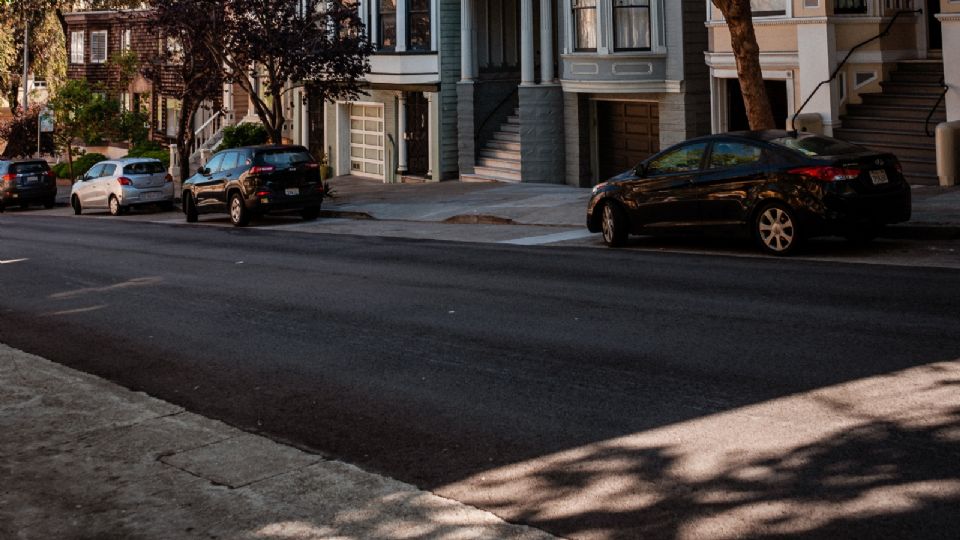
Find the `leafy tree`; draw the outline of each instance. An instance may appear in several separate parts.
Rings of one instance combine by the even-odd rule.
[[[268,141],[269,136],[266,130],[262,125],[253,123],[246,123],[235,126],[225,127],[222,141],[217,150],[264,144]]]
[[[254,110],[274,143],[280,143],[285,121],[283,110],[284,96],[305,81],[311,82],[311,94],[321,100],[356,99],[360,93],[359,79],[369,71],[368,57],[373,49],[364,34],[356,6],[346,0],[204,0],[195,3],[214,4],[209,7],[213,23],[198,36],[223,70],[224,79],[238,85],[250,94]],[[208,28],[217,28],[218,32],[211,32]]]
[[[78,139],[87,144],[98,142],[109,135],[117,133],[117,119],[120,114],[120,104],[115,100],[111,100],[105,97],[101,88],[90,85],[86,80],[70,80],[61,86],[51,99],[50,104],[56,116],[56,129],[54,139],[56,147],[66,152],[69,176],[73,178],[73,142]]]
[[[37,152],[38,121],[39,115],[43,108],[42,104],[35,103],[26,109],[20,107],[14,112],[13,117],[5,122],[0,122],[0,141],[7,141],[6,146],[0,154],[7,157],[27,157]],[[53,152],[52,140],[46,135],[41,137],[41,151],[49,153]]]
[[[727,23],[730,32],[732,46],[737,65],[737,71],[750,128],[754,130],[771,129],[776,127],[770,103],[763,80],[759,56],[760,50],[755,34],[752,16],[751,0],[712,0],[713,4],[721,11]]]

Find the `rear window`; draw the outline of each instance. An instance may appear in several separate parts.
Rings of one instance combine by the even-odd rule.
[[[46,173],[45,172],[49,171],[49,165],[45,162],[30,162],[26,163],[18,163],[10,165],[10,173],[15,174]]]
[[[294,164],[309,162],[314,162],[313,158],[306,150],[276,150],[262,152],[259,157],[260,161],[264,164],[279,167],[290,166]]]
[[[804,137],[785,137],[772,140],[771,143],[797,151],[809,157],[828,156],[837,156],[847,154],[853,154],[862,153],[864,149],[858,146],[828,137],[815,135]]]
[[[165,172],[162,162],[139,162],[130,164],[124,166],[124,174],[131,175],[151,175]]]

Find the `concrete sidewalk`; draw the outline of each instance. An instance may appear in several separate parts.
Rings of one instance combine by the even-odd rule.
[[[35,539],[111,538],[352,539],[432,538],[443,539],[543,539],[554,538],[533,528],[511,525],[493,515],[346,464],[280,444],[188,412],[181,408],[0,344],[0,498],[0,538]]]
[[[330,183],[334,191],[334,198],[325,202],[324,208],[335,215],[386,220],[467,223],[506,223],[571,227],[585,227],[585,212],[591,190],[560,185],[474,183],[450,182],[415,184],[387,184],[374,180],[351,176],[333,178]],[[889,228],[888,236],[924,238],[960,237],[960,187],[944,188],[923,186],[913,189],[913,219],[908,223]]]

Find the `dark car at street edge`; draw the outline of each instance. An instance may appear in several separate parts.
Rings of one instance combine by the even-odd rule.
[[[605,243],[612,247],[623,245],[629,234],[650,234],[670,230],[725,230],[751,233],[762,251],[776,255],[788,255],[807,237],[838,234],[857,241],[871,240],[885,225],[908,221],[911,216],[911,191],[896,157],[825,136],[776,130],[718,134],[689,140],[655,154],[634,168],[594,187],[587,209],[587,228],[592,232],[602,232]]]
[[[319,164],[303,146],[271,145],[227,149],[217,153],[194,175],[183,183],[182,204],[187,222],[197,222],[199,214],[228,212],[232,225],[245,227],[253,217],[276,211],[298,210],[305,220],[315,219],[319,216],[325,190],[319,171]]]
[[[40,204],[47,208],[54,208],[57,192],[56,175],[50,168],[48,163],[43,160],[20,160],[6,161],[0,158],[0,211],[7,207],[14,206],[25,208],[32,204]]]

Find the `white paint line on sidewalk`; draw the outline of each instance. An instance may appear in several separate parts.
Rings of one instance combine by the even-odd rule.
[[[592,236],[597,233],[592,233],[585,229],[575,230],[539,236],[528,237],[498,242],[503,244],[507,244],[525,246],[541,245],[585,238]]]

